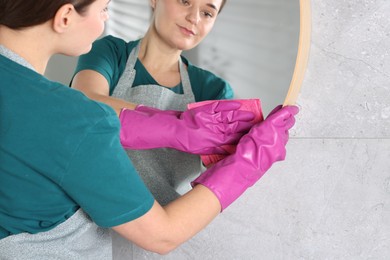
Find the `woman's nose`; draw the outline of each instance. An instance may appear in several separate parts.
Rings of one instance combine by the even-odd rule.
[[[194,24],[198,24],[200,20],[200,13],[198,9],[196,8],[191,8],[188,13],[186,18],[190,23]]]

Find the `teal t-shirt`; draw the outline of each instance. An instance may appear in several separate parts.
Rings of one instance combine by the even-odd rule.
[[[110,87],[110,95],[112,94],[126,66],[127,60],[131,52],[137,45],[138,41],[125,42],[124,40],[111,36],[107,36],[94,42],[92,49],[88,54],[83,55],[79,58],[75,73],[84,70],[93,70],[98,72],[106,78]],[[207,100],[229,99],[233,98],[233,92],[229,83],[212,73],[207,71],[193,65],[182,56],[184,62],[187,66],[189,76],[193,93],[197,102]],[[133,86],[148,84],[158,84],[148,72],[138,59],[135,68],[137,71]],[[178,94],[183,93],[182,89],[181,85],[170,89]]]
[[[86,98],[81,92],[48,80],[43,76],[0,55],[0,224],[0,239],[20,232],[36,233],[49,230],[68,219],[80,206],[99,226],[108,227],[119,225],[137,218],[149,211],[155,200],[138,175],[119,141],[119,119],[110,107]]]

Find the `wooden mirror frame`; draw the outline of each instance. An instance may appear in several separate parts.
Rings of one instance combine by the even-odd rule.
[[[295,66],[290,86],[283,105],[294,105],[298,97],[303,80],[307,65],[309,56],[311,39],[311,17],[310,0],[300,0],[300,22],[299,39],[297,55]]]

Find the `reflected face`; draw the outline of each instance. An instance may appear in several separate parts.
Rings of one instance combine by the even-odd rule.
[[[152,25],[160,38],[172,47],[182,50],[188,50],[193,48],[200,43],[213,27],[223,0],[152,0],[151,4],[154,11],[154,15]]]

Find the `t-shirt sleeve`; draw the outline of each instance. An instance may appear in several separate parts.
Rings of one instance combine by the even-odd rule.
[[[117,84],[122,73],[126,65],[127,57],[127,47],[126,42],[118,38],[107,36],[98,40],[93,43],[91,51],[88,53],[80,56],[78,60],[74,75],[83,70],[93,70],[99,73],[105,77],[110,87],[110,95]]]
[[[229,83],[225,80],[217,76],[209,71],[201,69],[197,67],[189,65],[189,75],[193,92],[195,96],[195,101],[197,102],[209,100],[232,99],[234,95],[233,90]]]
[[[64,177],[61,183],[63,187],[69,195],[93,220],[97,225],[105,227],[110,227],[122,224],[135,219],[141,216],[150,210],[154,202],[154,198],[141,179],[132,164],[126,153],[120,144],[119,137],[119,122],[115,115],[103,118],[90,129],[76,151]]]

